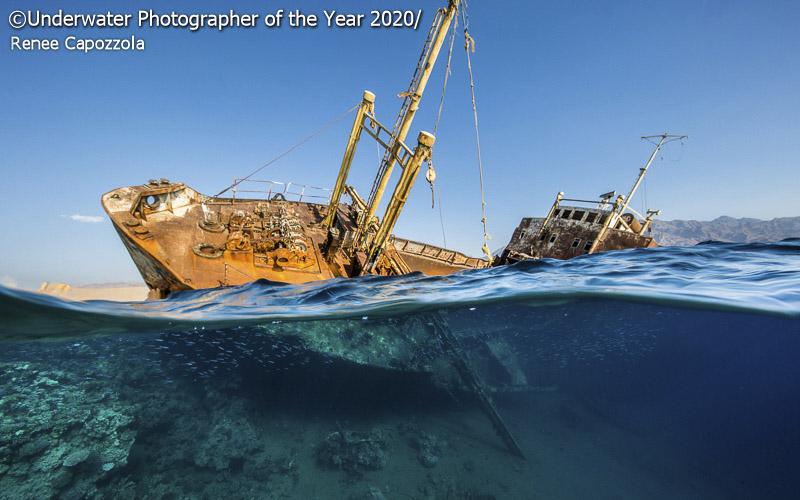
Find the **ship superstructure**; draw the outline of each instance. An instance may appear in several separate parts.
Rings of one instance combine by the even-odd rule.
[[[660,215],[660,210],[648,209],[644,215],[637,212],[631,205],[631,201],[644,180],[658,153],[668,142],[684,139],[688,136],[664,134],[654,136],[645,136],[641,138],[655,143],[655,147],[627,195],[619,195],[614,191],[604,193],[596,200],[575,199],[565,198],[564,192],[559,192],[546,217],[542,219],[529,217],[523,219],[515,230],[510,241],[496,261],[497,265],[510,264],[521,260],[546,258],[567,259],[582,255],[614,250],[655,247],[658,243],[648,234],[655,216]]]

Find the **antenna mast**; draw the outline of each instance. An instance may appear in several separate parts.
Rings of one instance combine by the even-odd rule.
[[[655,147],[644,167],[640,168],[640,172],[636,180],[629,193],[625,198],[623,203],[618,210],[619,215],[623,214],[628,207],[631,200],[640,186],[659,151],[668,143],[678,140],[682,140],[688,137],[687,135],[671,135],[665,132],[663,135],[642,136],[641,139],[651,142],[658,137],[658,142],[654,143]]]

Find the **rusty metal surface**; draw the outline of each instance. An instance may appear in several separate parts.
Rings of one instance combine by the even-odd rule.
[[[432,275],[442,275],[451,274],[455,270],[479,269],[489,267],[488,260],[471,257],[459,252],[428,244],[402,238],[394,237],[392,243],[409,267],[417,271]]]
[[[102,202],[145,281],[151,288],[170,291],[240,284],[263,278],[288,283],[301,283],[334,277],[332,273],[324,263],[318,247],[326,234],[315,226],[320,219],[319,205],[298,202],[254,200],[209,199],[182,184],[146,185],[118,189],[104,195]]]
[[[608,216],[608,211],[575,207],[563,207],[559,212],[561,216],[551,219],[542,232],[541,225],[544,219],[538,218],[524,218],[515,230],[499,261],[500,265],[530,258],[545,258],[568,259],[589,253],[590,248],[600,233],[605,216]],[[657,246],[655,240],[650,237],[615,228],[609,228],[595,250],[597,252],[632,248],[653,247]]]
[[[326,209],[325,205],[282,200],[210,198],[181,183],[172,183],[163,180],[137,186],[119,188],[103,195],[102,204],[146,283],[155,292],[152,296],[161,297],[172,291],[244,284],[259,279],[288,283],[303,283],[341,276],[348,277],[358,275],[358,256],[354,259],[341,251],[331,250],[327,259],[323,252],[329,233],[321,224]],[[471,267],[481,259],[471,259],[457,252],[440,249],[440,254],[453,256],[451,262],[425,256],[404,263],[406,255],[414,256],[417,243],[401,239],[410,245],[408,252],[388,251],[386,263],[381,269],[381,275],[418,271],[434,274],[447,274]],[[353,229],[355,213],[348,205],[341,204],[338,211],[339,228],[344,234]]]

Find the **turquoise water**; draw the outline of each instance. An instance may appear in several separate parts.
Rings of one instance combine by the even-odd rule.
[[[244,286],[176,294],[168,300],[143,303],[69,302],[16,290],[0,289],[0,498],[532,498],[553,499],[798,498],[800,447],[800,239],[770,244],[705,243],[693,247],[624,251],[560,261],[540,261],[443,277],[362,278],[299,286],[259,282]],[[476,396],[457,369],[454,356],[464,361],[492,401],[526,458],[517,457],[498,435]],[[453,337],[457,349],[449,349],[443,330]]]

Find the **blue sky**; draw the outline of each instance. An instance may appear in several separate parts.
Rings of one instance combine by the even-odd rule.
[[[46,280],[79,283],[138,280],[137,272],[108,221],[73,220],[70,215],[102,216],[99,195],[113,188],[163,176],[211,194],[259,166],[358,101],[364,88],[377,93],[377,115],[392,124],[400,103],[396,94],[406,88],[436,7],[443,2],[401,1],[197,2],[58,2],[63,10],[78,13],[146,10],[195,12],[270,12],[283,7],[321,15],[323,8],[362,13],[377,8],[424,8],[420,30],[341,29],[189,31],[157,29],[106,31],[9,29],[7,15],[16,8],[51,10],[52,2],[12,0],[3,4],[0,105],[0,213],[6,222],[0,274],[4,282],[33,287]],[[667,130],[690,135],[684,146],[673,143],[656,163],[647,183],[647,207],[663,209],[663,218],[712,219],[720,215],[766,218],[800,215],[800,56],[800,2],[749,2],[556,2],[471,0],[469,7],[470,27],[478,47],[473,57],[485,171],[491,248],[503,246],[521,217],[544,214],[559,189],[574,197],[593,197],[608,190],[626,191],[651,148],[638,137]],[[481,242],[480,203],[467,75],[462,40],[458,39],[435,154],[448,245],[478,255]],[[332,186],[351,123],[349,118],[260,174],[260,178]],[[144,53],[11,53],[10,36],[120,36],[134,33],[146,41]],[[442,243],[438,210],[431,210],[429,186],[420,179],[398,224],[398,235]],[[443,66],[440,60],[410,136],[432,127],[440,95]],[[367,192],[376,166],[376,147],[364,140],[351,179]],[[643,195],[633,205],[642,209]]]

